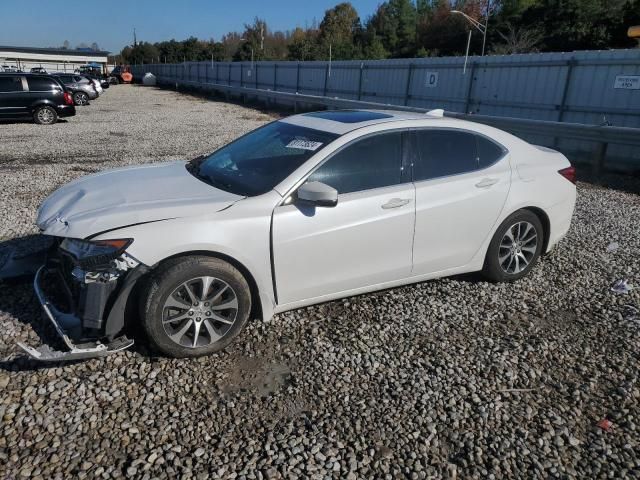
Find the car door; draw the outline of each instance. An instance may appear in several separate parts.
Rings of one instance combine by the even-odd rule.
[[[278,206],[274,211],[272,232],[275,281],[279,305],[334,295],[356,289],[404,278],[410,276],[415,204],[415,191],[407,169],[403,169],[403,150],[404,132],[378,133],[355,140],[335,153],[310,175],[306,181],[319,181],[334,187],[339,193],[336,207],[310,207],[295,201],[295,193],[291,203]]]
[[[415,147],[413,162],[413,175],[416,191],[416,219],[413,255],[413,275],[419,275],[433,273],[464,266],[470,262],[492,230],[505,203],[511,185],[511,170],[507,150],[486,137],[473,132],[459,129],[424,129],[414,131],[411,144]]]
[[[22,76],[18,75],[2,75],[0,78],[0,114],[4,117],[17,117],[24,116],[29,114],[28,105],[28,94],[26,86],[26,82]]]

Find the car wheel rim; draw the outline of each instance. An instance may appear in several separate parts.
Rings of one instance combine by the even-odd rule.
[[[538,240],[537,232],[534,226],[530,223],[525,221],[521,221],[508,228],[501,241],[498,254],[499,258],[499,263],[503,271],[509,274],[517,274],[522,272],[527,269],[535,256],[537,250]]]
[[[53,114],[48,108],[44,108],[38,111],[38,120],[42,123],[51,123],[53,119]]]
[[[229,284],[218,278],[209,276],[203,276],[186,281],[176,288],[167,298],[164,304],[162,314],[162,322],[165,332],[171,341],[183,347],[192,348],[198,348],[205,347],[220,340],[233,327],[238,315],[238,298],[236,292]]]
[[[81,105],[85,105],[87,102],[87,97],[85,94],[82,94],[78,95],[78,103]]]

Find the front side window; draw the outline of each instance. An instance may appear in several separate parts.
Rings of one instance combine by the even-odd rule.
[[[23,91],[22,80],[21,82],[21,77],[5,76],[0,76],[0,92],[19,92]]]
[[[258,129],[221,148],[212,154],[189,162],[186,167],[196,177],[215,187],[243,196],[253,196],[262,194],[271,190],[311,157],[339,136],[332,133],[307,128],[280,121],[276,121]]]
[[[402,132],[389,132],[370,136],[349,145],[334,155],[313,172],[307,181],[318,181],[331,186],[337,190],[339,194],[343,194],[395,185],[402,183]]]

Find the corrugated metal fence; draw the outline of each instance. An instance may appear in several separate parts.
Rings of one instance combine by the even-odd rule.
[[[470,57],[466,65],[463,57],[382,60],[378,61],[300,62],[189,62],[178,64],[140,65],[133,68],[136,77],[148,71],[155,74],[161,83],[195,82],[205,84],[218,84],[333,97],[424,108],[440,108],[454,112],[588,124],[593,125],[607,122],[617,126],[640,128],[640,49],[627,50],[594,51],[477,57]],[[612,145],[607,156],[637,165],[640,160],[640,154],[629,147]],[[532,138],[540,143],[553,144],[562,150],[589,151],[593,148],[580,141]]]

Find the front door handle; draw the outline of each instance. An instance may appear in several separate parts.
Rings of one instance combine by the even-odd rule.
[[[484,178],[479,182],[474,185],[478,188],[486,188],[490,187],[495,184],[500,180],[496,178]]]
[[[389,209],[401,207],[408,204],[410,201],[410,199],[393,198],[384,204],[382,206],[383,209]]]

